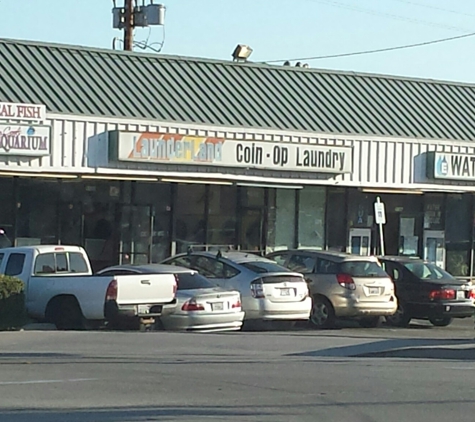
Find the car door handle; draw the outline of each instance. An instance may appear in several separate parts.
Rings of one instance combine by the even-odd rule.
[[[148,280],[141,280],[141,284],[146,285],[151,285],[151,282]]]

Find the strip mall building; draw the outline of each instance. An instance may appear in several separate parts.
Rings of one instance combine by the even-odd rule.
[[[16,245],[57,243],[84,245],[97,269],[113,263],[156,262],[191,245],[201,249],[230,245],[238,249],[258,252],[297,247],[345,250],[360,254],[377,253],[379,246],[373,205],[378,195],[386,206],[385,244],[387,254],[419,255],[438,263],[460,277],[474,274],[475,85],[374,75],[131,53],[0,39],[0,226]]]

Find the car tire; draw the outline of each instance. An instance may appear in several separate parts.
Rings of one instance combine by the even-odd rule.
[[[367,317],[363,318],[358,321],[360,326],[363,328],[378,328],[381,322],[381,317],[377,316],[378,317]]]
[[[408,326],[412,318],[411,315],[409,315],[405,309],[403,304],[399,303],[398,302],[398,307],[396,313],[390,316],[386,316],[386,323],[391,326],[404,328]]]
[[[58,330],[80,330],[84,329],[85,321],[78,303],[76,299],[72,297],[66,297],[56,302],[54,306],[53,315],[53,321],[56,326]]]
[[[431,323],[433,325],[437,327],[445,327],[451,324],[453,320],[452,318],[448,317],[444,317],[438,318],[434,317],[430,317],[429,320]]]
[[[320,329],[324,329],[333,327],[335,322],[335,312],[333,307],[329,300],[324,297],[320,296],[314,296],[313,299],[311,312],[309,320],[311,325],[315,328]]]

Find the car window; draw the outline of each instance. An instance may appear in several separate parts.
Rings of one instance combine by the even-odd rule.
[[[377,263],[373,261],[348,261],[341,264],[341,272],[348,274],[355,277],[387,277],[388,275],[381,266]]]
[[[5,253],[0,253],[0,267],[2,263],[3,262],[4,254]]]
[[[193,256],[180,256],[172,259],[168,261],[166,261],[166,264],[171,265],[177,266],[181,266],[187,268],[191,268],[192,262],[191,263],[192,257]]]
[[[338,264],[332,261],[326,259],[320,258],[318,258],[316,268],[316,272],[319,274],[336,274],[339,272],[339,268]]]
[[[5,275],[13,276],[17,276],[23,272],[23,267],[25,259],[25,254],[21,253],[12,253],[9,257],[7,263],[5,273]]]
[[[290,258],[287,266],[290,270],[301,273],[311,273],[315,270],[316,259],[310,256],[306,255],[297,254],[293,254]]]
[[[88,266],[82,254],[80,253],[69,253],[70,272],[74,273],[86,273],[89,271]]]
[[[242,266],[256,273],[281,272],[286,272],[290,271],[290,270],[277,264],[278,263],[263,261],[255,261],[253,262],[246,262],[239,264]]]
[[[274,261],[278,264],[282,266],[284,266],[285,263],[288,255],[287,253],[278,253],[280,254],[275,254],[268,257],[270,259]]]
[[[46,253],[37,256],[34,269],[34,274],[51,274],[55,273],[55,266],[56,268],[54,253]]]
[[[389,262],[381,261],[381,266],[386,273],[390,276],[393,281],[399,281],[401,276],[401,272],[400,271],[396,266],[395,264]]]
[[[178,290],[202,289],[216,287],[216,285],[201,275],[197,273],[189,274],[191,273],[176,273],[177,282],[177,286]]]
[[[450,274],[433,264],[420,262],[410,262],[403,265],[414,275],[420,279],[430,279],[434,280],[447,279],[454,280],[455,278]]]
[[[67,254],[65,253],[57,253],[56,255],[55,253],[56,263],[56,267],[55,265],[56,272],[68,272],[68,265]]]

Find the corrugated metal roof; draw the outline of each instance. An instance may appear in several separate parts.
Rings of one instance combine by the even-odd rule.
[[[131,118],[249,128],[261,128],[325,133],[393,136],[438,139],[475,140],[475,85],[357,73],[231,62],[106,50],[31,42],[0,39],[0,101],[44,103],[49,112],[80,115]]]

